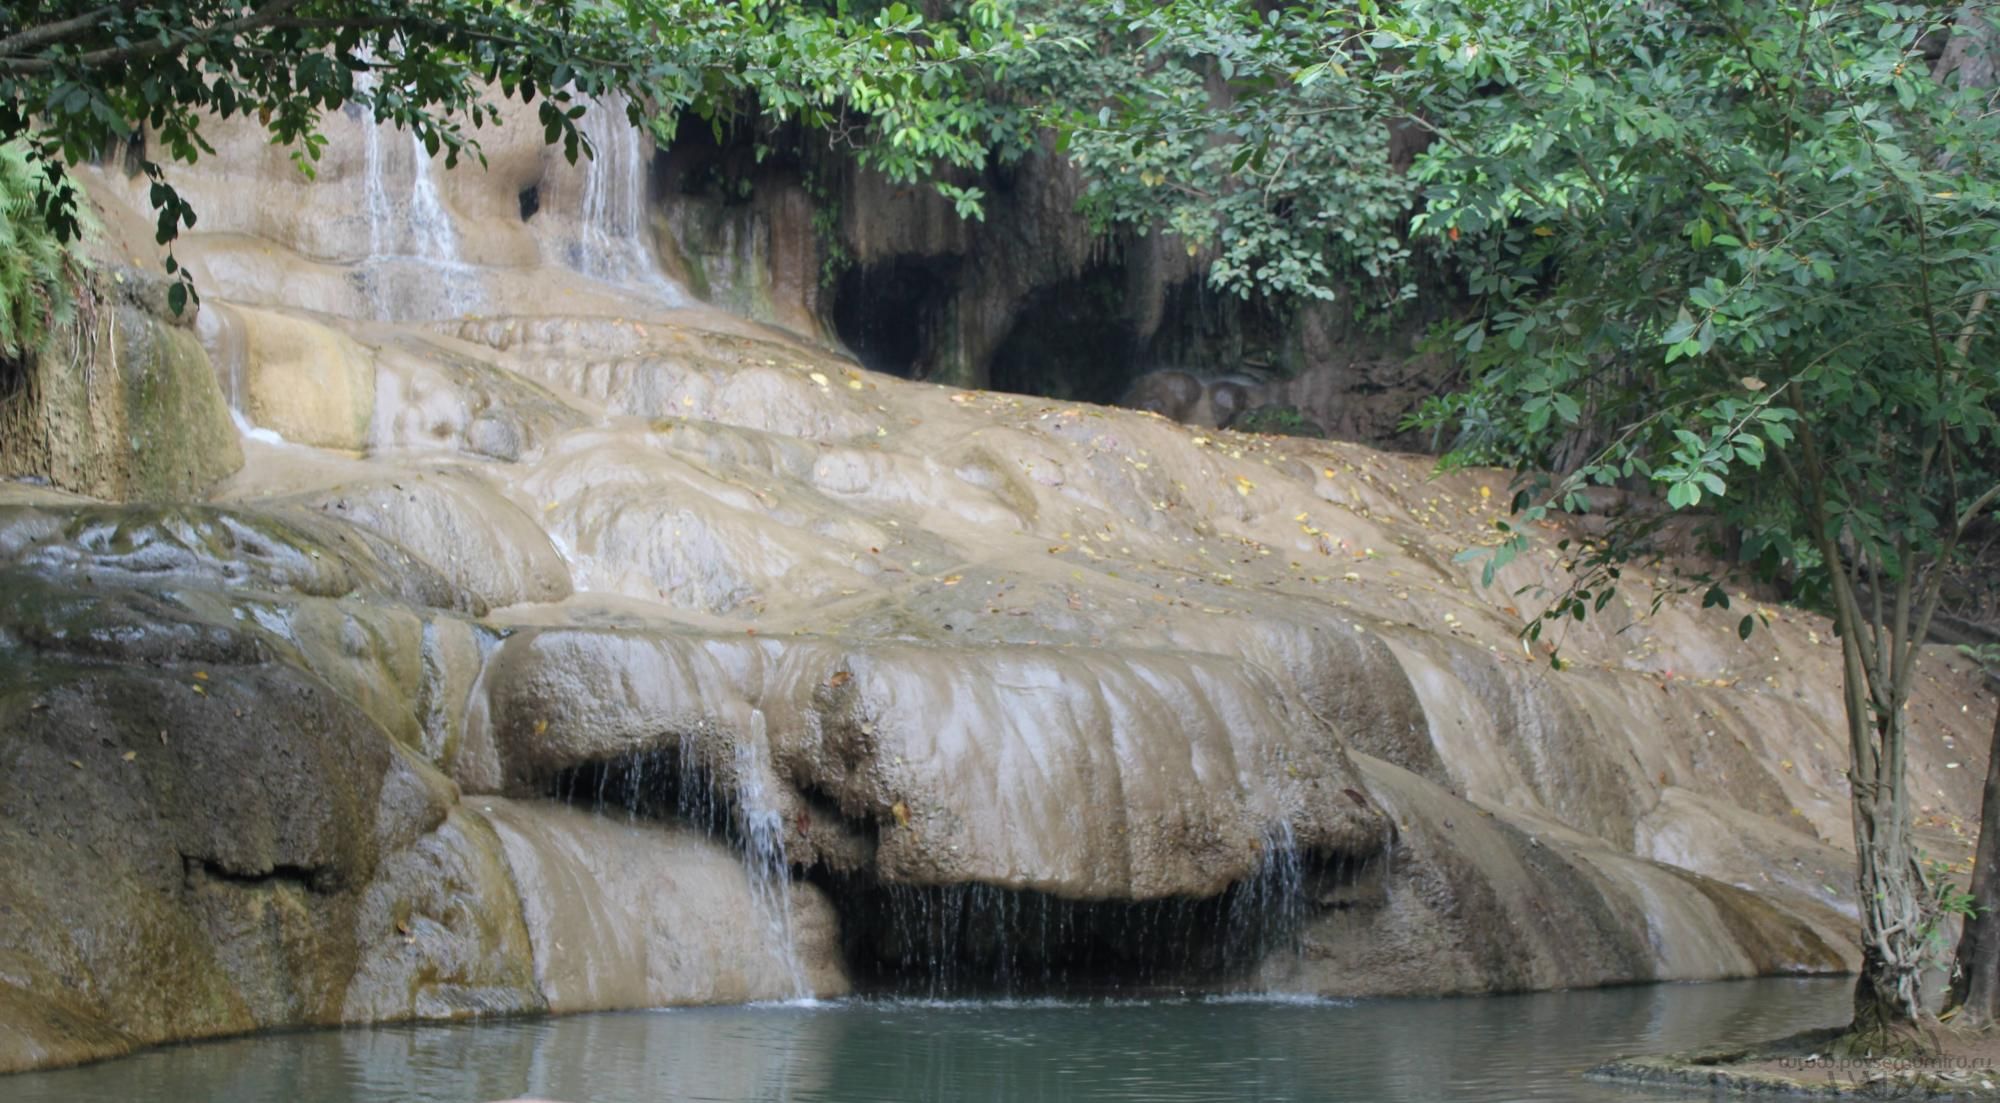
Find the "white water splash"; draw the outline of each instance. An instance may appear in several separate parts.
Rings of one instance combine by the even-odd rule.
[[[285,446],[290,444],[281,434],[273,430],[253,425],[242,411],[232,404],[229,410],[230,416],[235,427],[244,439],[275,446]]]

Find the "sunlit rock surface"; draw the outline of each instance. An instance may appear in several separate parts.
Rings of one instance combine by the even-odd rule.
[[[1676,600],[1646,620],[1647,580],[1562,637],[1563,670],[1515,636],[1559,571],[1554,535],[1487,589],[1455,553],[1489,538],[1507,489],[1492,472],[1431,477],[1429,461],[1339,444],[1197,431],[1133,412],[921,385],[872,374],[799,337],[695,304],[651,262],[663,251],[630,207],[640,142],[573,170],[512,129],[490,139],[491,171],[424,172],[404,137],[335,119],[328,161],[310,184],[251,135],[218,133],[223,154],[177,178],[204,218],[179,249],[205,290],[196,330],[241,427],[243,466],[203,501],[119,506],[23,485],[0,488],[0,666],[0,1069],[82,1060],[153,1042],[271,1026],[832,994],[872,980],[960,992],[1044,985],[1260,988],[1334,994],[1467,992],[1841,968],[1856,960],[1835,640],[1821,619],[1741,598],[1726,612]],[[1983,770],[1985,715],[1965,662],[1939,649],[1914,699],[1911,780],[1929,850],[1962,859]],[[151,263],[141,183],[93,169],[110,251]],[[1735,638],[1744,611],[1767,618],[1748,644]]]

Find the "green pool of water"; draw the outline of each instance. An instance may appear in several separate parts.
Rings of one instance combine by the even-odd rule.
[[[803,1103],[955,1100],[1144,1101],[1659,1100],[1670,1096],[1584,1082],[1579,1071],[1613,1056],[1747,1042],[1840,1021],[1850,1004],[1850,980],[1761,980],[1709,985],[1666,985],[1472,999],[1336,1001],[1201,998],[1101,1003],[842,1001],[812,1004],[690,1009],[432,1026],[385,1027],[273,1035],[162,1049],[85,1068],[0,1079],[0,1098],[13,1103],[186,1103],[211,1100],[286,1103],[464,1103],[526,1095],[575,1103],[660,1103],[716,1100]]]

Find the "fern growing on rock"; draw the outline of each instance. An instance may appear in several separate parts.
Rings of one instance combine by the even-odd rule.
[[[16,362],[39,350],[73,317],[83,264],[78,254],[57,238],[44,219],[42,205],[50,183],[38,164],[31,162],[25,142],[0,144],[0,360]]]

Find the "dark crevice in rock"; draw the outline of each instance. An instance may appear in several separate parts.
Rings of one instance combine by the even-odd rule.
[[[878,827],[867,817],[846,814],[833,794],[809,785],[796,792],[796,799],[775,802],[784,812],[768,812],[756,827],[759,837],[750,846],[746,816],[729,783],[696,755],[685,754],[676,746],[649,748],[578,764],[550,774],[535,791],[572,807],[616,819],[684,824],[739,849],[767,853],[774,844],[782,849],[786,864],[797,871],[811,866],[829,873],[849,873],[873,865]]]
[[[1050,995],[1140,994],[1189,988],[1220,989],[1251,985],[1258,965],[1275,956],[1297,952],[1304,927],[1318,914],[1379,906],[1383,897],[1382,863],[1375,858],[1278,851],[1259,874],[1209,898],[1178,896],[1146,901],[1076,901],[1034,891],[979,885],[917,886],[881,883],[867,873],[835,875],[816,868],[810,877],[833,898],[840,916],[844,954],[856,983],[864,989],[927,998]]]
[[[260,871],[233,868],[226,861],[183,854],[181,858],[188,884],[215,883],[246,888],[270,888],[292,886],[317,894],[337,893],[343,886],[343,879],[337,870],[328,866],[304,866],[280,863]]]
[[[148,159],[148,148],[145,128],[139,127],[134,129],[122,144],[121,170],[128,179],[136,178],[144,174]]]
[[[524,222],[528,221],[540,210],[541,200],[539,185],[532,185],[518,192],[517,199],[520,220]]]

